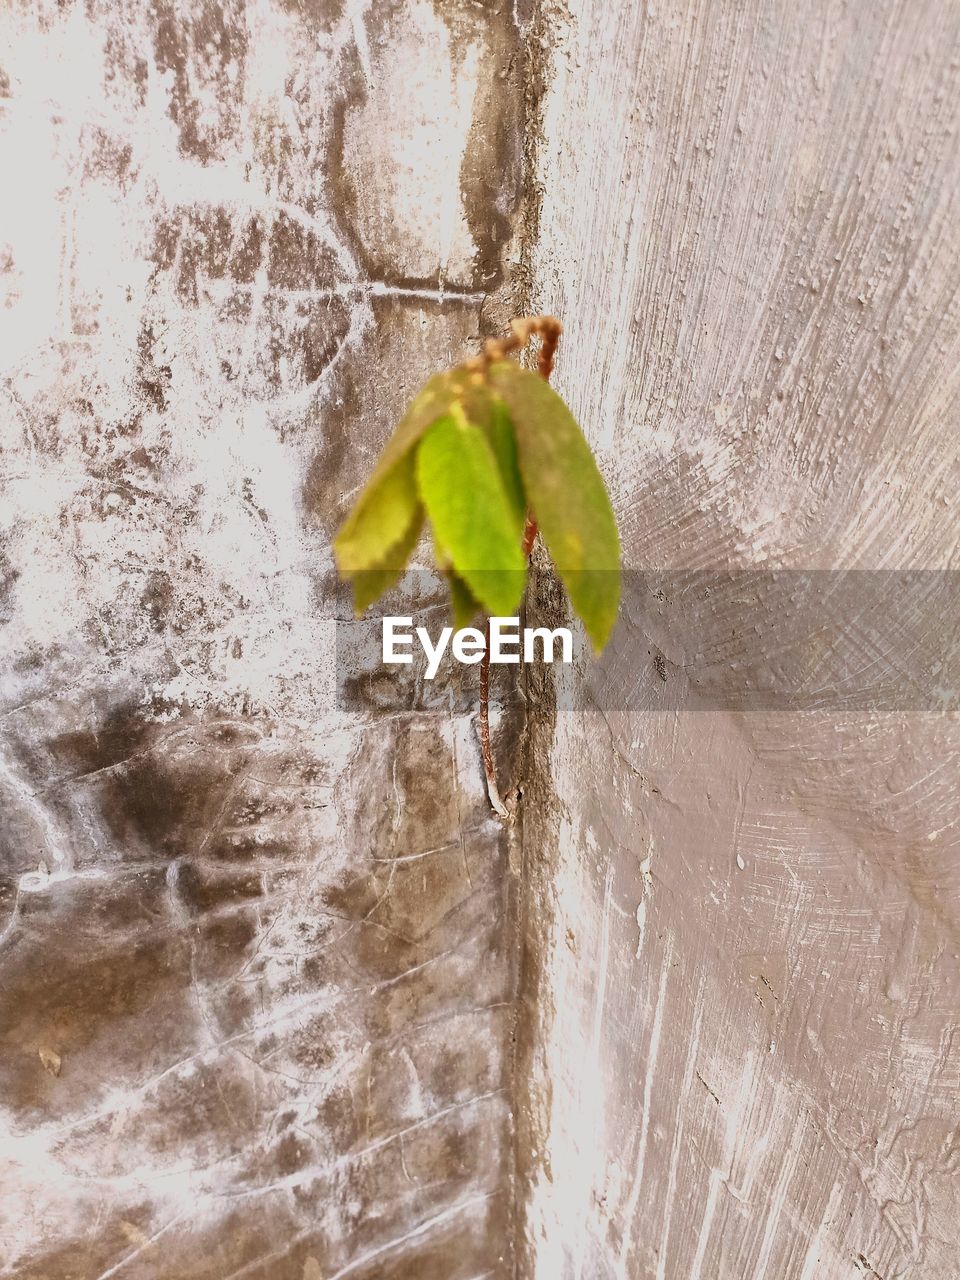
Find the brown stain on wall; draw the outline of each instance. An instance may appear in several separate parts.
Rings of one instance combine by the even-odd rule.
[[[231,87],[233,80],[242,73],[246,49],[245,5],[239,0],[217,3],[205,1],[185,12],[173,4],[159,4],[153,12],[155,62],[159,71],[168,73],[174,78],[169,112],[178,130],[180,149],[190,157],[205,164],[219,154],[224,141],[236,133],[238,122],[236,99]],[[215,120],[210,123],[204,118],[209,111],[208,93],[216,101]]]

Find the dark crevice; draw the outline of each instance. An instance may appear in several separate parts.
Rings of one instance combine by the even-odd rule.
[[[510,1091],[513,1121],[510,1229],[513,1280],[526,1280],[534,1274],[534,1260],[527,1228],[530,1192],[537,1172],[544,1160],[548,1101],[534,1085],[534,1069],[543,1019],[549,1015],[550,997],[543,966],[543,944],[550,901],[554,796],[549,762],[556,721],[556,695],[550,666],[522,666],[521,683],[525,713],[518,751],[519,771],[512,782],[516,797],[514,893],[516,998],[510,1049]],[[510,318],[536,312],[532,259],[539,232],[542,198],[538,175],[545,95],[549,79],[549,26],[542,0],[530,0],[515,11],[522,26],[522,40],[514,72],[523,96],[519,263],[514,272],[511,316],[496,315],[496,331],[503,332]],[[535,546],[526,596],[522,608],[522,624],[553,627],[565,621],[564,599],[543,548]]]

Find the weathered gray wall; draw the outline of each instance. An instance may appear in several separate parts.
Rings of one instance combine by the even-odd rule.
[[[535,1274],[543,1280],[829,1280],[956,1276],[958,1189],[957,721],[951,716],[694,712],[629,717],[584,674],[529,677],[527,735],[503,734],[504,773],[525,783],[519,821],[504,831],[487,815],[469,716],[399,712],[381,686],[359,685],[348,710],[333,698],[336,598],[329,536],[416,382],[532,301],[566,321],[557,376],[611,479],[629,567],[951,566],[957,539],[958,6],[937,0],[519,4],[416,0],[395,3],[47,4],[33,0],[0,15],[0,388],[4,491],[0,919],[0,1274],[23,1280],[374,1280],[462,1280]],[[610,670],[617,689],[683,685],[683,646],[666,609],[654,642],[633,613],[618,632]],[[556,593],[541,579],[533,608],[556,613]]]
[[[474,350],[478,332],[509,315],[522,220],[523,53],[513,14],[468,3],[105,3],[6,5],[0,20],[2,428],[5,488],[0,1021],[0,1273],[25,1279],[190,1278],[473,1277],[511,1274],[509,1050],[515,970],[507,838],[485,808],[472,725],[467,717],[338,710],[333,694],[334,579],[329,538],[405,401],[427,373]]]
[[[532,1045],[531,1139],[538,1155],[527,1234],[538,1276],[678,1280],[843,1280],[857,1276],[949,1280],[960,1269],[958,856],[960,726],[955,715],[841,710],[632,714],[617,710],[633,691],[665,689],[683,706],[686,612],[667,601],[655,631],[624,618],[607,688],[571,681],[576,709],[540,731],[552,788],[539,804],[540,913],[552,919],[539,976],[541,1030]],[[568,322],[556,380],[585,425],[614,489],[628,565],[640,569],[776,566],[951,569],[957,561],[960,184],[958,53],[960,6],[935,0],[611,4],[584,0],[557,21],[556,75],[547,94],[539,176],[545,195],[535,256],[536,303]],[[854,667],[875,662],[866,628],[846,637]],[[756,659],[748,615],[729,652]]]

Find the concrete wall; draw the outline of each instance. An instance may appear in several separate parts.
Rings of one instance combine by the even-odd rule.
[[[467,692],[438,711],[407,710],[374,682],[335,697],[336,592],[329,539],[404,402],[422,377],[534,305],[566,322],[556,375],[610,479],[630,569],[951,567],[957,538],[958,8],[935,1],[495,5],[456,0],[49,5],[35,0],[0,15],[0,388],[4,491],[0,903],[0,1274],[23,1280],[402,1280],[473,1280],[533,1274],[545,1280],[953,1278],[958,1239],[957,717],[909,709],[691,709],[681,614],[639,608],[636,579],[609,658],[559,680],[531,671],[500,724],[501,774],[524,787],[515,821],[501,827],[486,809]],[[530,609],[557,617],[564,606],[542,566]],[[623,709],[649,689],[675,699],[669,713]],[[764,653],[749,626],[737,640],[748,659]]]
[[[524,59],[513,15],[463,4],[105,3],[7,5],[0,19],[2,420],[5,494],[0,1019],[0,1273],[31,1278],[469,1277],[511,1273],[509,1045],[516,969],[507,842],[485,805],[472,723],[465,714],[404,715],[334,699],[335,581],[329,539],[406,400],[435,367],[460,359],[511,313],[523,205]]]
[[[677,593],[645,609],[635,580],[602,682],[588,672],[561,691],[555,731],[545,716],[538,747],[551,781],[538,806],[539,914],[551,918],[539,973],[540,1032],[531,1046],[531,1144],[537,1155],[528,1237],[537,1275],[685,1280],[843,1280],[857,1276],[946,1280],[958,1274],[957,1098],[960,1084],[957,839],[960,732],[956,711],[934,715],[906,697],[883,712],[830,697],[796,712],[785,703],[746,713],[699,699],[689,672],[691,611]],[[939,2],[613,4],[582,2],[557,27],[556,73],[546,95],[539,177],[545,194],[535,255],[536,303],[568,321],[556,381],[586,427],[614,489],[628,566],[640,569],[951,569],[957,562],[960,173],[957,62],[960,8]],[[757,574],[751,606],[699,620],[740,664],[766,662],[777,691],[776,611],[790,600]],[[874,631],[851,613],[851,627],[834,638],[854,671],[908,656],[879,649]],[[920,617],[935,646],[948,639],[951,618]]]

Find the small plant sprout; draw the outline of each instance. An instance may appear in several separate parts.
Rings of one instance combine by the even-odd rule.
[[[619,538],[611,504],[591,450],[566,404],[547,384],[562,326],[549,315],[514,319],[509,338],[488,340],[479,356],[431,378],[413,400],[381,454],[369,480],[335,538],[334,551],[340,575],[352,582],[356,612],[361,613],[399,579],[429,519],[437,565],[448,582],[455,625],[464,628],[478,613],[504,617],[517,612],[525,590],[529,558],[538,530],[595,651],[602,650],[615,624],[620,600]],[[489,651],[481,665],[480,739],[489,797],[496,812],[507,816],[496,785],[489,727]],[[541,338],[537,374],[509,358],[524,348],[535,334]]]

